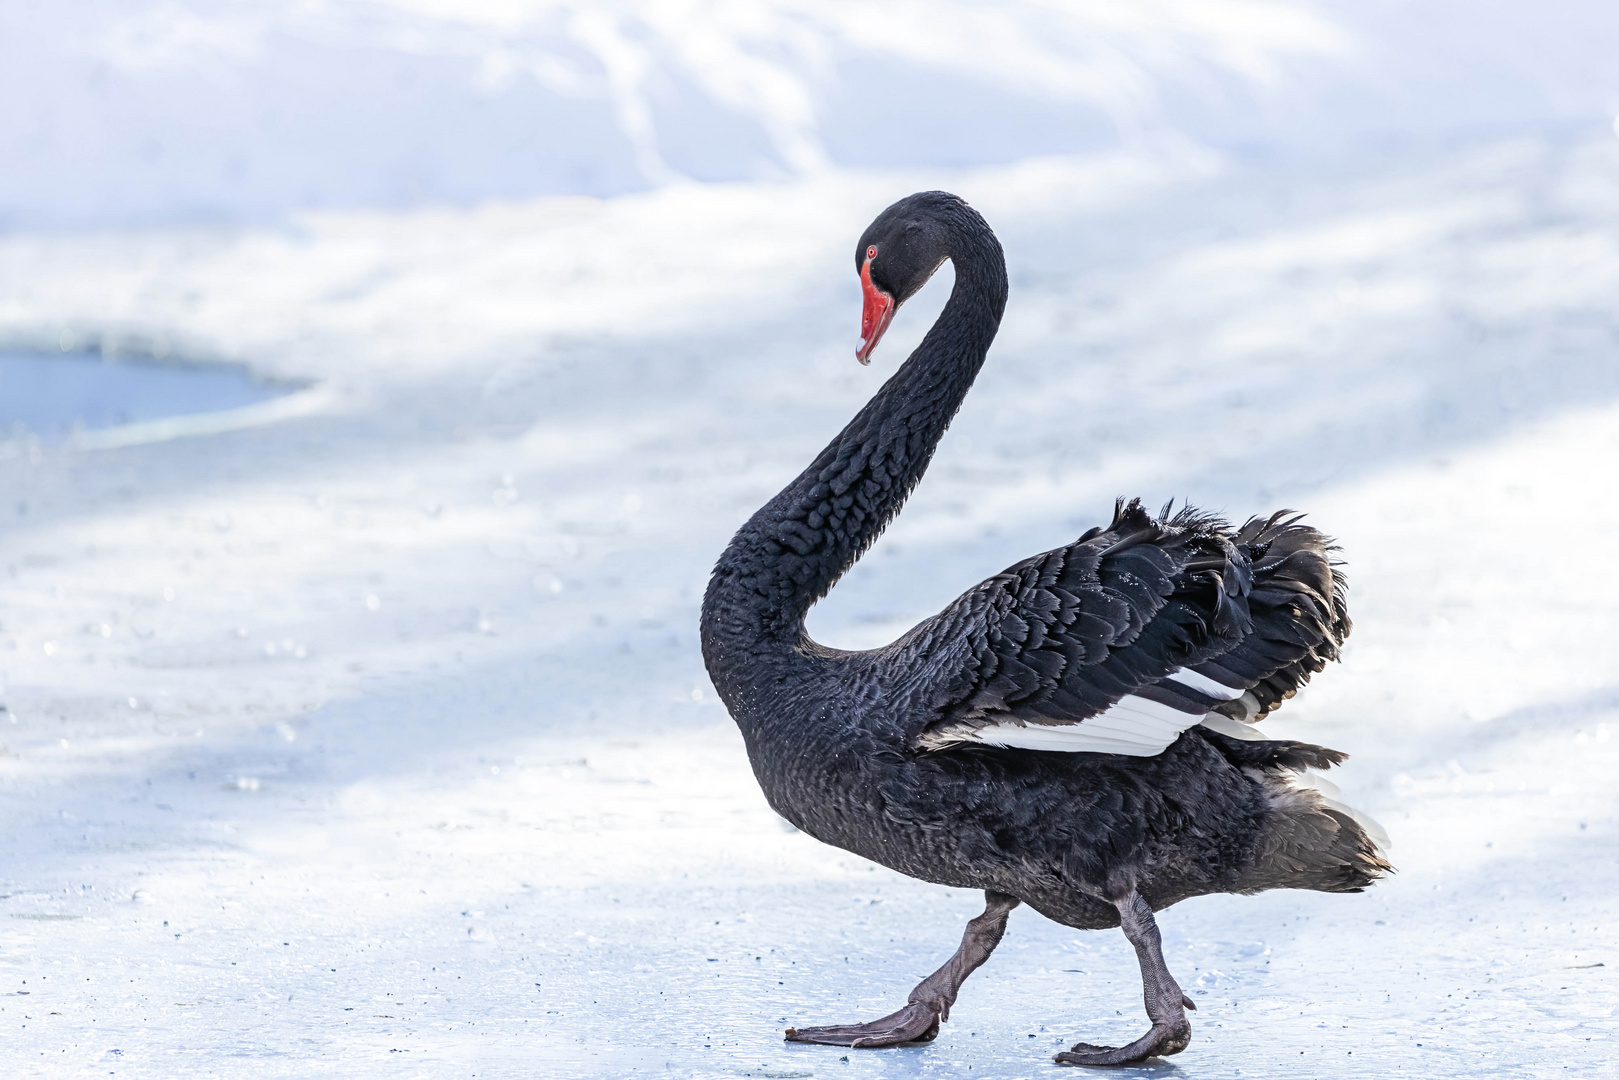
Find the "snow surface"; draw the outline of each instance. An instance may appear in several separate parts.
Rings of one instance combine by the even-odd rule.
[[[1023,909],[933,1045],[875,1053],[782,1044],[782,1027],[879,1016],[948,955],[979,898],[902,878],[791,831],[765,805],[697,654],[695,619],[708,568],[735,526],[801,468],[916,343],[948,291],[948,272],[901,312],[870,370],[856,366],[853,241],[878,208],[923,186],[956,189],[990,217],[1008,251],[1014,291],[1000,341],[925,482],[898,522],[810,619],[820,640],[853,648],[886,642],[978,579],[1105,518],[1118,494],[1188,498],[1236,517],[1296,505],[1343,541],[1357,626],[1345,658],[1265,726],[1353,753],[1333,779],[1392,833],[1398,875],[1359,897],[1286,893],[1191,900],[1162,915],[1168,962],[1198,1003],[1190,1049],[1125,1076],[1608,1076],[1619,1001],[1619,818],[1619,582],[1604,558],[1619,514],[1619,148],[1593,87],[1587,123],[1552,87],[1502,131],[1478,131],[1465,92],[1432,104],[1447,138],[1283,155],[1241,152],[1217,130],[1170,125],[1094,147],[1023,144],[989,160],[910,157],[855,171],[840,157],[705,184],[639,174],[611,199],[505,191],[488,162],[467,165],[487,185],[407,209],[359,185],[333,136],[287,168],[324,167],[334,209],[281,215],[282,195],[232,205],[241,225],[184,224],[173,174],[114,189],[41,185],[0,237],[0,341],[7,349],[238,363],[303,391],[205,418],[131,425],[63,443],[0,432],[0,1022],[9,1076],[1030,1077],[1070,1042],[1131,1039],[1144,1027],[1135,959],[1118,933],[1073,933]],[[1253,76],[1274,108],[1335,118],[1331,104],[1288,104],[1310,72],[1239,65],[1205,31],[1139,39]],[[373,20],[375,52],[402,51],[393,19],[461,18],[458,5],[329,5]],[[1362,40],[1313,4],[1293,7],[1294,45]],[[314,7],[238,5],[284,45]],[[1444,6],[1385,4],[1367,10],[1443,24]],[[998,25],[1029,56],[1033,4]],[[61,132],[107,115],[63,97]],[[1566,87],[1580,85],[1578,22],[1566,34]],[[229,54],[207,21],[180,43]],[[490,3],[488,40],[524,40]],[[1082,9],[1104,13],[1191,11],[1169,3]],[[33,19],[91,18],[45,4]]]
[[[1619,112],[1619,22],[1605,0],[1291,0],[808,0],[3,0],[0,12],[0,227],[214,221],[278,221],[287,210],[456,204],[547,194],[618,195],[682,180],[737,181],[813,175],[828,168],[1003,165],[1033,155],[1096,153],[1179,134],[1241,154],[1384,153],[1391,146],[1432,146],[1538,128],[1577,132]]]

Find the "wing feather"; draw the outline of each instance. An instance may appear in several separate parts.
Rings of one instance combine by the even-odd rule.
[[[911,634],[902,655],[916,659],[909,683],[930,693],[914,742],[921,748],[937,749],[968,742],[1033,749],[1152,755],[1205,718],[1221,730],[1265,717],[1336,655],[1350,628],[1342,579],[1331,560],[1331,542],[1287,511],[1236,528],[1189,508],[1152,517],[1137,502],[1121,502],[1108,528],[1090,530],[1072,545],[1032,557],[981,584]]]

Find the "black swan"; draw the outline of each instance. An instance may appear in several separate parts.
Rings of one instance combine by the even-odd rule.
[[[1351,626],[1328,539],[1284,512],[1236,528],[1189,507],[1155,516],[1122,500],[1109,524],[988,579],[887,647],[858,653],[824,647],[807,636],[804,617],[899,512],[982,365],[1006,304],[1008,285],[1001,245],[979,213],[949,193],[921,192],[890,206],[864,231],[855,256],[865,295],[859,360],[865,364],[896,310],[949,258],[957,278],[947,305],[916,351],[803,473],[750,518],[720,557],[704,599],[700,629],[707,670],[740,729],[757,779],[774,810],[810,835],[921,880],[985,891],[986,910],[969,922],[956,955],[914,989],[903,1009],[868,1023],[787,1030],[789,1041],[877,1048],[934,1039],[967,976],[987,960],[1020,902],[1075,929],[1121,927],[1140,959],[1150,1031],[1122,1048],[1080,1044],[1055,1058],[1061,1064],[1116,1065],[1179,1052],[1189,1044],[1191,1003],[1164,964],[1154,912],[1191,896],[1291,888],[1352,893],[1389,871],[1368,822],[1299,781],[1302,772],[1341,763],[1344,753],[1301,742],[1261,739],[1251,728],[1336,655]]]

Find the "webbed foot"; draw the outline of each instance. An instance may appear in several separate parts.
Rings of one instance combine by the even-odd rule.
[[[932,1006],[913,1002],[894,1013],[877,1020],[862,1024],[787,1029],[785,1036],[788,1041],[844,1046],[855,1048],[879,1048],[896,1046],[911,1042],[925,1042],[933,1040],[938,1035],[941,1019],[939,1011]]]
[[[1196,1010],[1196,1005],[1182,991],[1169,972],[1163,960],[1160,934],[1150,907],[1137,893],[1131,892],[1115,901],[1121,915],[1121,926],[1137,953],[1143,974],[1144,1002],[1152,1026],[1146,1034],[1125,1046],[1111,1047],[1080,1043],[1053,1059],[1060,1065],[1112,1066],[1136,1063],[1148,1058],[1173,1055],[1187,1048],[1191,1039],[1191,1028],[1185,1010]]]
[[[1111,1066],[1137,1063],[1148,1058],[1173,1055],[1185,1049],[1190,1042],[1191,1026],[1183,1020],[1179,1025],[1155,1025],[1142,1037],[1123,1047],[1109,1047],[1080,1042],[1067,1051],[1056,1055],[1054,1059],[1060,1065]]]
[[[948,962],[916,987],[905,1007],[885,1017],[867,1023],[785,1030],[786,1041],[864,1048],[879,1048],[934,1040],[943,1021],[947,1020],[964,979],[987,960],[1004,933],[1009,912],[1021,902],[1009,895],[987,890],[985,912],[969,921],[960,946]]]

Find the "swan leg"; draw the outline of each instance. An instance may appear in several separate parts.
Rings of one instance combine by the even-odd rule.
[[[785,1038],[792,1041],[862,1048],[890,1047],[909,1042],[927,1042],[935,1038],[966,978],[987,960],[1004,934],[1009,913],[1021,902],[1016,897],[986,890],[986,909],[968,923],[959,948],[946,964],[924,980],[910,994],[906,1005],[895,1013],[867,1023],[786,1030]]]
[[[1134,891],[1117,903],[1122,929],[1137,953],[1143,976],[1145,1007],[1152,1025],[1147,1034],[1123,1047],[1110,1047],[1080,1043],[1054,1058],[1058,1064],[1069,1065],[1107,1066],[1135,1063],[1152,1056],[1168,1056],[1184,1050],[1190,1041],[1192,1029],[1184,1011],[1197,1007],[1182,991],[1168,970],[1162,955],[1160,934],[1150,906]]]

